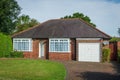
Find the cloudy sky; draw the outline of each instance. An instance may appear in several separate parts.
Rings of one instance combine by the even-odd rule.
[[[120,0],[17,0],[18,3],[22,9],[21,14],[25,14],[31,16],[29,17],[37,19],[41,23],[51,19],[57,19],[62,17],[66,15],[71,15],[76,12],[79,12],[84,14],[85,15],[89,16],[93,23],[95,23],[97,26],[97,28],[112,36],[118,36],[118,35],[117,31],[119,27],[120,29]]]

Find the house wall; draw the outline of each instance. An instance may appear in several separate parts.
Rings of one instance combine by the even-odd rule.
[[[49,59],[52,60],[75,60],[75,46],[74,48],[75,44],[75,39],[71,39],[70,42],[70,52],[49,52]]]
[[[52,60],[71,60],[71,51],[70,53],[66,53],[54,52],[49,52],[49,59]]]
[[[24,58],[39,58],[39,51],[40,53],[39,48],[39,44],[41,41],[44,42],[45,46],[44,47],[45,52],[44,50],[44,57],[41,57],[45,59],[56,60],[75,60],[75,56],[76,58],[75,53],[75,39],[71,39],[70,44],[70,52],[66,53],[65,51],[65,53],[63,52],[59,53],[61,52],[49,52],[49,40],[47,39],[33,39],[32,42],[32,51],[30,52],[24,52]]]
[[[42,39],[44,40],[40,39],[33,39],[33,43],[32,46],[33,44],[32,51],[30,52],[24,52],[24,57],[27,58],[39,58],[39,45],[40,41],[44,42],[45,46],[43,47],[45,48],[44,51],[45,49],[44,54],[44,58],[43,56],[44,59],[57,60],[78,60],[78,44],[81,43],[99,43],[97,42],[101,43],[101,47],[102,49],[102,44],[103,40],[102,39],[98,40],[82,40],[70,39],[70,52],[64,52],[66,53],[62,52],[49,52],[49,39]],[[102,56],[102,55],[103,54],[99,55]]]
[[[76,39],[71,39],[71,56],[72,60],[76,60]]]
[[[101,48],[100,49],[100,57],[102,57],[102,44],[103,40],[102,39],[96,40],[91,39],[90,41],[90,39],[86,40],[88,39],[84,40],[77,39],[76,42],[76,59],[77,61],[79,56],[77,55],[79,54],[78,51],[79,46],[78,48],[80,42],[81,43],[100,43]],[[101,60],[103,58],[100,58],[100,62]]]
[[[49,40],[47,39],[43,40],[45,41],[44,51],[45,49],[44,53],[45,51],[44,55],[45,53],[44,59],[49,59]]]
[[[41,42],[37,39],[33,39],[32,42],[32,51],[28,52],[23,52],[24,56],[24,58],[38,58],[39,54],[39,42]]]

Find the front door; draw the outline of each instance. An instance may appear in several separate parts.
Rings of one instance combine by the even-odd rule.
[[[44,56],[44,42],[40,42],[39,45],[39,58],[43,58]]]

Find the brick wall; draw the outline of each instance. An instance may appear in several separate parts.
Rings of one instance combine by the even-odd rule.
[[[38,58],[39,54],[39,40],[37,39],[33,39],[32,42],[32,51],[28,52],[24,52],[24,58]]]
[[[52,60],[71,60],[71,53],[62,53],[56,52],[52,52],[50,53],[49,51],[49,59]]]
[[[70,41],[71,47],[71,58],[72,60],[76,60],[76,40],[75,39],[71,39],[71,43]]]
[[[75,39],[71,39],[70,46],[70,52],[64,52],[66,53],[62,52],[49,52],[49,59],[54,60],[75,60],[76,59],[75,52]]]
[[[49,40],[48,39],[44,39],[44,46],[45,44],[44,49],[44,59],[49,59],[49,52],[48,54],[49,48]]]
[[[70,43],[71,45],[71,50],[70,48],[71,52],[65,53],[61,52],[63,53],[56,52],[58,53],[52,52],[53,53],[49,52],[49,40],[47,39],[45,39],[44,42],[45,46],[44,45],[45,50],[44,48],[45,52],[44,50],[45,53],[44,54],[44,59],[57,60],[71,60],[75,58],[75,52],[74,47],[75,43],[74,45],[75,41],[73,38]],[[32,51],[30,52],[24,52],[24,57],[27,58],[39,58],[39,45],[40,41],[44,41],[42,40],[40,39],[33,39],[33,41],[32,46],[33,44]]]

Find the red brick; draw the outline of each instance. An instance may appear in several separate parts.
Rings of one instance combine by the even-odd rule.
[[[71,53],[62,53],[56,52],[53,52],[49,53],[49,59],[52,60],[71,60]]]
[[[24,52],[24,58],[38,58],[39,52],[39,40],[35,39],[33,39],[32,44],[32,51],[28,52]]]

